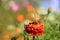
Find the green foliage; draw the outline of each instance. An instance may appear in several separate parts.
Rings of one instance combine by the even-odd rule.
[[[0,3],[0,33],[1,31],[0,36],[3,36],[1,34],[5,33],[2,31],[2,30],[6,28],[7,30],[7,25],[12,25],[10,24],[15,25],[19,25],[17,26],[21,28],[21,34],[25,37],[27,38],[28,36],[29,40],[32,40],[32,36],[31,38],[24,30],[26,30],[23,28],[25,28],[24,24],[25,26],[24,22],[18,23],[16,20],[16,15],[23,14],[26,18],[27,13],[24,7],[22,7],[20,11],[16,13],[14,13],[10,10],[6,10],[4,7],[7,3],[7,1],[2,1],[4,2]],[[52,21],[53,22],[49,21],[47,16],[45,17],[43,18],[45,19],[40,20],[39,23],[43,23],[44,24],[45,32],[42,36],[36,37],[34,38],[37,40],[60,40],[60,13],[55,13],[57,14],[56,16],[53,12],[52,15],[55,15],[55,21],[54,22]],[[36,2],[36,0],[35,1],[33,0],[29,0],[31,4],[35,7],[39,5],[39,4],[40,0],[39,1],[39,2]],[[32,19],[30,19],[28,20],[34,21],[33,17]],[[19,1],[21,2],[22,0]],[[33,5],[33,3],[34,3],[34,4]]]

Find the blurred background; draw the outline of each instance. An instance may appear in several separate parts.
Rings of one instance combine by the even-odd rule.
[[[25,40],[27,40],[27,37],[29,37],[29,40],[33,39],[32,38],[26,34],[25,35],[24,29],[25,31],[25,26],[23,25],[26,25],[31,22],[34,22],[36,19],[34,18],[36,15],[37,20],[39,20],[38,23],[43,23],[44,25],[45,33],[41,36],[38,37],[38,39],[36,37],[37,40],[40,39],[38,40],[60,40],[60,0],[0,0],[0,40],[15,40],[11,38],[13,38],[17,36],[19,36],[15,39],[18,40],[24,40],[24,37],[26,37]]]

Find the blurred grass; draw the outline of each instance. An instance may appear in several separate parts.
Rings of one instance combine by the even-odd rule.
[[[15,25],[17,23],[16,18],[16,15],[23,14],[25,17],[27,14],[27,13],[25,9],[24,8],[20,11],[16,13],[14,13],[10,10],[8,9],[7,11],[4,7],[5,3],[4,1],[2,5],[0,1],[0,40],[3,40],[4,35],[7,34],[11,36],[15,34],[12,33],[14,32],[7,29],[7,25]],[[41,36],[37,37],[39,38],[36,37],[37,40],[39,39],[40,40],[60,40],[60,13],[55,13],[57,14],[56,16],[54,13],[51,15],[55,15],[55,19],[54,23],[52,20],[52,22],[48,20],[48,17],[46,17],[38,22],[44,23],[45,27],[44,26],[45,30],[45,33]],[[20,22],[18,27],[20,27],[22,29],[21,31],[23,35],[24,34],[25,35],[25,36],[26,36],[30,38],[29,39],[31,40],[33,38],[28,36],[29,35],[26,35],[23,33],[25,32],[22,31],[24,29],[24,22],[21,23]],[[36,3],[35,5],[31,4],[34,6],[38,6],[36,5],[38,4],[40,3]],[[32,2],[37,2],[33,0],[34,1],[30,0]],[[17,24],[17,25],[18,25],[19,24]]]

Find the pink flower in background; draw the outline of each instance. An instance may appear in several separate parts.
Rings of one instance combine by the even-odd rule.
[[[13,12],[17,12],[19,9],[19,5],[17,5],[14,1],[10,0],[12,1],[9,1],[9,6]]]
[[[17,12],[19,9],[19,5],[16,5],[16,4],[11,7],[11,8],[13,12]]]
[[[53,2],[57,2],[59,0],[50,0]]]
[[[55,2],[59,0],[53,0]]]
[[[27,0],[23,2],[23,6],[25,6],[25,7],[29,5],[29,2]]]

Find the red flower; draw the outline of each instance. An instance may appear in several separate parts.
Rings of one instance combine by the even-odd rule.
[[[31,23],[29,23],[26,27],[25,31],[32,36],[39,36],[43,34],[44,32],[44,25],[43,24],[39,24],[35,22]]]

